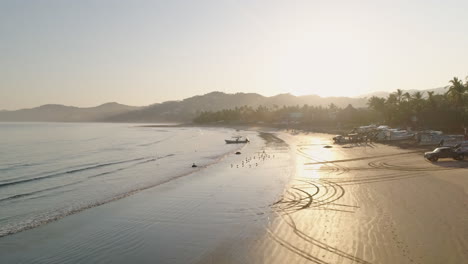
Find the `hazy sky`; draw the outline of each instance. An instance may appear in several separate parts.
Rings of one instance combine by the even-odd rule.
[[[468,74],[468,0],[441,0],[335,1],[331,0],[285,1],[224,0],[202,1],[157,0],[147,1],[129,0],[125,1],[85,0],[72,1],[12,0],[0,0],[0,109],[15,109],[53,103],[81,106],[92,106],[111,101],[134,105],[146,105],[167,100],[179,99],[216,90],[227,92],[254,92],[266,95],[282,93],[355,96],[373,91],[392,91],[396,89],[426,89],[444,86],[454,75],[463,78]]]

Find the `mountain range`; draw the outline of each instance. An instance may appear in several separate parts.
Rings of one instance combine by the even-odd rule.
[[[302,105],[306,104],[312,106],[327,106],[333,103],[339,107],[345,107],[350,104],[357,108],[366,107],[367,100],[372,96],[386,97],[390,93],[382,92],[378,92],[361,96],[357,98],[343,97],[322,97],[315,95],[296,96],[289,94],[281,94],[269,97],[254,93],[242,93],[228,94],[221,92],[212,92],[207,94],[195,96],[179,101],[170,101],[158,103],[143,107],[130,106],[116,103],[108,103],[94,107],[83,108],[56,104],[49,104],[34,108],[11,111],[4,110],[0,111],[0,122],[127,122],[142,123],[165,122],[189,122],[202,111],[214,111],[244,106],[256,107],[261,105],[271,107],[276,107]],[[443,88],[432,89],[436,94],[445,92]],[[412,93],[418,90],[409,90],[404,92]]]
[[[244,93],[228,94],[220,92],[212,92],[204,95],[191,97],[180,101],[170,101],[158,104],[154,104],[135,111],[133,111],[107,118],[106,121],[113,122],[168,122],[172,121],[183,122],[191,121],[195,117],[202,111],[215,111],[225,109],[231,109],[237,107],[247,106],[256,107],[261,105],[270,107],[279,106],[277,107],[307,104],[317,106],[327,106],[332,103],[338,106],[344,107],[350,104],[356,107],[365,107],[367,100],[363,98],[333,97],[323,98],[315,95],[301,96],[296,96],[289,94],[282,94],[270,97],[266,97],[255,93]]]
[[[107,118],[120,114],[140,109],[142,107],[137,107],[124,105],[112,102],[93,107],[84,108],[54,104],[49,104],[34,108],[11,111],[5,111],[7,110],[0,111],[0,121],[7,122],[90,122],[103,121]]]

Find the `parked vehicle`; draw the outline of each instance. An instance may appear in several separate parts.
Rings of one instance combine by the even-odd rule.
[[[466,141],[463,141],[457,144],[454,148],[458,149],[460,151],[464,152],[465,155],[468,155],[468,140],[464,140]]]
[[[424,155],[425,158],[432,162],[437,162],[439,158],[452,158],[456,160],[463,160],[464,158],[465,153],[460,150],[461,149],[457,149],[450,147],[439,147],[434,150],[434,151],[430,152],[426,152]]]

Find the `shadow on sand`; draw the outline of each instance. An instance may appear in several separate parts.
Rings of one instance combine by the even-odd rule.
[[[457,169],[455,168],[467,169],[468,167],[468,161],[467,159],[459,161],[450,159],[444,159],[436,162],[428,162],[434,165],[446,168],[452,168]]]

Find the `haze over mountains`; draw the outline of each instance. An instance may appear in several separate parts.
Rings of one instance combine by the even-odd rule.
[[[49,104],[34,108],[28,109],[24,109],[13,111],[0,111],[0,121],[7,122],[95,122],[119,114],[140,109],[141,107],[128,106],[113,102],[94,107],[83,108],[71,106],[67,106],[56,104]]]
[[[245,105],[255,107],[262,105],[271,107],[276,106],[280,107],[294,105],[316,105],[327,106],[332,103],[338,106],[344,107],[350,104],[356,107],[365,107],[367,99],[361,98],[335,97],[323,98],[315,95],[301,96],[296,96],[289,94],[284,94],[268,97],[253,93],[245,93],[227,94],[220,92],[212,92],[204,95],[195,96],[179,101],[170,101],[159,103],[144,107],[135,107],[123,105],[115,103],[108,103],[96,107],[84,108],[60,105],[45,105],[30,109],[24,109],[13,111],[4,111],[0,112],[0,121],[7,122],[123,122],[189,122],[199,113],[203,111],[214,111],[231,108],[240,107]]]
[[[24,109],[13,111],[0,111],[0,122],[140,122],[144,123],[149,122],[189,122],[202,111],[214,111],[244,106],[256,107],[261,105],[271,107],[276,107],[299,105],[307,104],[311,106],[327,106],[332,103],[340,107],[345,107],[350,104],[357,108],[362,107],[366,107],[367,99],[372,96],[378,96],[385,97],[390,93],[380,92],[366,95],[358,98],[342,97],[322,97],[315,95],[296,96],[289,94],[284,94],[268,97],[253,93],[244,93],[228,94],[220,92],[212,92],[204,95],[195,96],[179,101],[170,101],[159,103],[144,107],[129,106],[116,103],[107,103],[99,106],[84,108],[54,104],[45,105],[30,109]],[[437,93],[443,92],[443,88],[433,89]]]
[[[434,92],[434,94],[443,94],[448,90],[444,87],[440,87],[438,88],[429,89],[423,90],[419,90],[413,89],[407,90],[403,90],[404,93],[409,92],[407,93],[412,94],[415,92],[424,92],[424,96],[428,95],[425,93],[430,92]],[[356,97],[358,98],[362,98],[364,97],[369,98],[373,96],[381,97],[386,98],[392,92],[379,91],[377,92],[375,92],[358,96]]]

